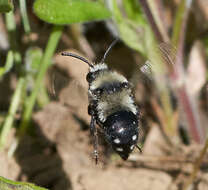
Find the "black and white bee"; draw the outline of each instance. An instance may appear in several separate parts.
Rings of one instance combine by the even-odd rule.
[[[93,64],[84,58],[74,54],[66,52],[61,53],[64,56],[70,56],[78,59],[88,64],[89,66],[89,72],[86,77],[86,79],[89,84],[88,94],[89,104],[88,109],[88,113],[91,117],[90,128],[92,134],[94,138],[94,155],[97,164],[98,158],[98,141],[96,123],[101,127],[104,133],[106,141],[112,146],[113,150],[119,154],[122,159],[127,160],[130,154],[134,149],[136,147],[141,151],[137,145],[139,128],[138,129],[139,119],[139,113],[138,108],[135,102],[132,86],[124,76],[108,68],[108,67],[104,62],[107,55],[112,46],[119,40],[115,40],[110,46],[105,53],[103,58],[99,64]]]

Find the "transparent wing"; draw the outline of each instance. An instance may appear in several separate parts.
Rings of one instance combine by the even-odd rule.
[[[167,64],[168,64],[168,66],[176,64],[175,63],[176,59],[176,55],[177,51],[176,47],[169,43],[168,43],[162,42],[164,43],[159,44],[158,49],[159,52],[163,61]]]
[[[49,89],[49,93],[51,97],[52,98],[58,100],[59,100],[60,93],[62,89],[63,89],[69,85],[70,79],[70,77],[65,72],[60,70],[58,67],[54,66],[55,67],[51,67],[49,71],[49,79],[48,83]]]
[[[162,60],[169,69],[172,69],[174,64],[175,64],[176,58],[176,52],[177,54],[176,48],[172,45],[168,43],[164,43],[164,42],[160,44],[159,43],[157,51]],[[148,60],[147,60],[144,65],[140,67],[141,72],[145,74],[148,78],[152,80],[153,78],[153,71],[154,67],[153,63],[152,63]]]
[[[144,63],[145,64],[141,65],[142,61],[141,61],[136,65],[136,70],[135,68],[134,74],[131,80],[135,87],[138,83],[139,85],[142,81],[146,85],[154,83],[156,78],[154,77],[158,77],[158,70],[157,72],[158,67],[157,63],[153,62],[149,61],[151,60],[149,60],[143,61]],[[177,56],[176,57],[177,50],[174,46],[168,43],[163,43],[159,44],[156,50],[158,54],[159,57],[160,55],[161,60],[165,66],[168,73],[172,73],[173,69]]]
[[[153,73],[152,72],[152,65],[150,61],[148,60],[147,60],[144,65],[140,67],[141,72],[145,74],[148,78],[152,80]]]
[[[76,78],[69,76],[65,71],[58,69],[60,68],[55,67],[50,71],[49,76],[50,74],[49,88],[49,92],[51,97],[63,105],[67,106],[74,116],[76,118],[80,121],[82,121],[85,123],[89,123],[90,118],[88,114],[87,107],[88,109],[88,95],[87,88],[85,88]],[[86,80],[84,76],[81,80]]]
[[[61,102],[61,103],[69,105],[73,107],[75,106],[75,102],[79,102],[80,100],[87,99],[87,88],[84,87],[77,78],[72,77],[70,76],[64,71],[57,67],[53,67],[55,68],[52,68],[49,75],[50,75],[50,87],[49,89],[51,97]],[[85,80],[85,77],[82,79]]]

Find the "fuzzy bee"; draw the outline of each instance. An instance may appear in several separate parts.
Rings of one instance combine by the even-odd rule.
[[[94,153],[96,164],[98,161],[98,139],[97,132],[96,123],[101,127],[104,133],[106,141],[112,146],[113,150],[119,154],[122,159],[126,160],[134,149],[136,147],[141,151],[137,145],[139,128],[138,127],[139,122],[138,118],[139,114],[138,108],[135,102],[131,84],[128,81],[124,76],[108,68],[104,61],[109,51],[112,47],[118,40],[115,40],[110,46],[105,53],[103,58],[99,64],[93,64],[84,58],[74,54],[66,52],[61,53],[64,56],[70,56],[78,59],[88,64],[89,66],[89,72],[86,77],[86,79],[89,84],[88,95],[89,103],[88,110],[88,114],[91,116],[90,129],[94,139]]]

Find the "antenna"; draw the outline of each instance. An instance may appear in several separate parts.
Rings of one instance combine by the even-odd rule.
[[[86,63],[91,67],[94,67],[93,64],[92,64],[86,59],[78,55],[68,52],[62,52],[61,55],[64,56],[70,56],[78,59]]]
[[[114,40],[110,45],[106,51],[101,61],[101,63],[105,63],[104,62],[109,52],[112,48],[119,40],[119,38],[118,38]]]

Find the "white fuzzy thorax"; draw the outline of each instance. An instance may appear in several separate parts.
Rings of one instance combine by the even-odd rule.
[[[98,88],[102,86],[102,84],[107,83],[118,82],[125,83],[123,82],[128,82],[126,78],[118,73],[116,72],[111,71],[105,72],[105,71],[101,73],[100,74],[97,78],[97,79],[92,82],[90,86],[90,90],[96,90],[94,89]]]
[[[90,72],[95,72],[99,70],[109,69],[108,68],[108,66],[107,65],[103,63],[98,63],[100,64],[96,64],[92,67],[90,67]]]
[[[111,114],[121,110],[122,109],[126,109],[132,112],[136,115],[137,115],[137,108],[134,104],[134,101],[130,95],[130,92],[132,91],[128,90],[125,89],[120,92],[110,95],[102,96],[98,103],[97,108],[99,112],[98,116],[101,121],[104,122],[109,115],[111,115]]]

